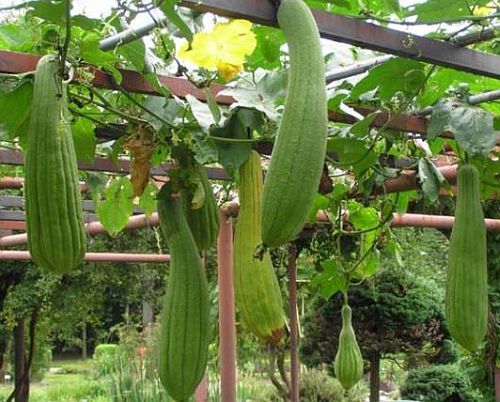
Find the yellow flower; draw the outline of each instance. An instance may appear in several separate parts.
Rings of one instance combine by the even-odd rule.
[[[211,32],[202,32],[195,34],[191,46],[189,50],[187,41],[181,44],[178,53],[178,57],[183,60],[190,61],[201,67],[211,70],[217,70],[221,76],[228,80],[234,77],[238,72],[242,71],[245,58],[253,52],[256,46],[256,41],[255,34],[251,31],[252,25],[249,21],[243,20],[234,20],[224,23],[217,23]]]

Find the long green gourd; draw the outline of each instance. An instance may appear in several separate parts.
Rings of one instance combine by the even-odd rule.
[[[273,344],[278,343],[282,336],[284,325],[284,317],[281,293],[268,250],[264,254],[262,260],[254,258],[253,254],[255,249],[261,242],[261,228],[260,223],[262,183],[262,172],[259,154],[252,150],[249,157],[240,167],[239,198],[239,209],[237,221],[235,227],[233,256],[234,260],[234,286],[238,310],[245,325],[252,333],[266,342]]]
[[[344,305],[341,312],[342,316],[342,327],[339,338],[338,350],[334,362],[334,372],[337,379],[346,390],[351,388],[362,378],[363,372],[363,360],[361,352],[357,342],[352,324],[352,312],[350,306]]]
[[[284,34],[289,47],[290,63],[288,90],[282,118],[272,153],[271,160],[264,185],[262,207],[262,242],[264,246],[275,247],[290,241],[302,228],[307,218],[319,185],[326,150],[327,128],[327,110],[324,61],[321,49],[318,29],[310,10],[302,0],[282,0],[278,9],[277,16],[278,23]]]
[[[36,67],[28,133],[28,147],[25,166],[26,170],[25,195],[28,245],[33,261],[46,270],[59,274],[70,272],[83,260],[86,248],[86,239],[80,195],[76,157],[73,142],[67,105],[66,84],[64,84],[60,75],[60,62],[56,55],[47,55],[40,59]]]
[[[484,338],[487,330],[488,304],[487,273],[487,253],[486,230],[483,211],[480,200],[479,181],[479,175],[476,167],[468,163],[459,167],[457,175],[457,192],[455,216],[450,242],[446,288],[445,311],[449,329],[454,340],[471,352],[477,349]]]
[[[177,401],[187,401],[194,393],[205,372],[207,360],[209,343],[209,300],[208,285],[204,269],[192,234],[188,226],[181,203],[168,192],[162,190],[159,195],[157,206],[161,227],[166,238],[171,258],[171,264],[166,293],[164,297],[161,315],[161,332],[159,340],[159,372],[160,380],[170,396]]]
[[[203,187],[205,196],[203,204],[200,208],[192,209],[189,194],[184,193],[182,197],[182,202],[185,210],[187,221],[193,235],[199,251],[204,251],[209,249],[216,243],[219,227],[219,211],[213,190],[204,167],[200,164],[196,164],[194,169],[196,174],[200,180]]]

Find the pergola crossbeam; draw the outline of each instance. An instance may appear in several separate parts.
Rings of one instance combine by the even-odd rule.
[[[359,19],[317,10],[312,10],[322,37],[328,39],[386,53],[427,62],[433,64],[495,78],[500,78],[500,56],[463,48],[446,42],[432,39],[372,24]],[[276,12],[270,0],[183,0],[178,4],[202,12],[209,12],[225,17],[246,19],[263,25],[276,26]]]

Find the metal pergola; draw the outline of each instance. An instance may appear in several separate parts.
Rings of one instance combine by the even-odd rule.
[[[383,27],[360,19],[313,10],[322,37],[333,40],[389,54],[368,62],[330,74],[325,80],[329,82],[362,73],[394,56],[399,56],[493,78],[500,79],[500,56],[469,49],[467,45],[494,38],[498,32],[497,26],[459,36],[449,41],[439,41]],[[218,254],[219,318],[222,402],[232,402],[236,400],[236,350],[234,296],[232,282],[232,225],[230,217],[236,213],[237,206],[231,205],[221,210],[221,223],[217,248]],[[178,5],[204,13],[209,12],[225,17],[246,19],[263,25],[276,26],[275,9],[269,0],[182,0]],[[425,109],[422,114],[400,114],[384,111],[378,113],[371,123],[373,127],[386,127],[400,131],[426,135],[428,122]],[[0,51],[0,72],[17,74],[35,70],[39,55]],[[392,226],[417,226],[450,229],[453,223],[453,217],[410,214],[393,214]],[[384,181],[383,185],[372,192],[373,196],[419,188],[416,171],[404,171],[400,177]],[[202,101],[206,100],[205,92],[184,79],[177,77],[159,76],[159,82],[167,87],[173,95],[183,98],[189,94]],[[101,41],[101,50],[107,50],[142,37],[164,21],[160,20],[132,30],[128,30]],[[130,92],[162,96],[139,72],[122,69],[122,87]],[[97,171],[127,173],[130,169],[130,161],[121,159],[116,165],[106,158],[97,158],[92,164],[79,164],[80,169]],[[24,216],[18,213],[14,215],[0,209],[0,230],[24,230]],[[90,67],[94,77],[92,85],[99,88],[118,89],[109,75],[103,71]],[[290,287],[290,317],[296,318],[295,259],[291,252]],[[158,218],[155,213],[149,218],[141,214],[129,218],[128,228],[158,225]],[[1,150],[0,155],[0,164],[23,165],[23,156],[18,152]],[[0,237],[0,248],[27,243],[25,233]],[[235,99],[219,94],[225,87],[214,84],[209,89],[220,105],[231,105]],[[357,120],[353,116],[338,112],[329,112],[330,121],[353,125]],[[0,259],[29,259],[28,252],[0,250]],[[293,319],[290,328],[292,348],[292,359],[296,368],[297,323]],[[438,167],[442,174],[452,185],[456,179],[456,165]],[[207,168],[210,179],[229,180],[230,176],[222,168]],[[1,178],[0,188],[21,188],[22,180],[15,178]],[[157,262],[169,261],[169,255],[148,256],[132,255],[128,258],[144,262],[149,258]],[[500,90],[476,96],[475,104],[500,98]],[[86,224],[88,234],[102,233],[105,229],[99,222],[93,221]],[[0,201],[0,206],[19,206],[20,199],[2,197]],[[173,166],[166,164],[151,170],[151,175],[164,175]],[[489,230],[500,230],[500,220],[485,220]],[[377,111],[367,108],[353,107],[355,111],[364,116]],[[256,144],[257,149],[269,155],[272,144]],[[104,257],[88,253],[86,259],[96,261]],[[297,385],[297,370],[292,370],[292,384]],[[453,139],[453,132],[442,132],[441,136]],[[317,218],[320,222],[325,220],[320,211]],[[196,401],[203,401],[203,391]],[[86,190],[85,183],[81,183],[82,192]]]

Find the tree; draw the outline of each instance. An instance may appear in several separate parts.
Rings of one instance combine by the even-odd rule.
[[[414,265],[424,265],[428,259],[426,255],[400,267],[391,259],[385,258],[381,264],[384,268],[370,279],[365,281],[359,286],[352,287],[349,291],[349,302],[353,310],[353,324],[361,350],[370,367],[370,402],[379,401],[379,388],[380,358],[397,353],[405,353],[410,356],[421,358],[427,354],[438,353],[448,335],[444,321],[443,306],[443,291],[435,280],[414,274],[410,268]],[[304,318],[304,335],[301,347],[301,352],[305,363],[312,366],[324,363],[331,365],[335,357],[341,325],[340,309],[343,302],[342,295],[338,294],[329,300],[317,299],[311,312]],[[415,248],[408,256],[420,253],[421,249]],[[408,244],[403,243],[403,252],[408,251]]]

